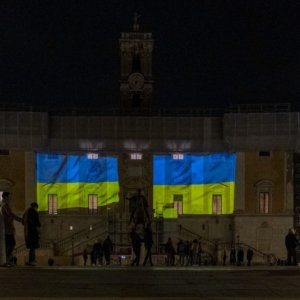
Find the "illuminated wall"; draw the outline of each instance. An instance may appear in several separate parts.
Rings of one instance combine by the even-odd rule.
[[[236,164],[236,155],[231,153],[219,153],[221,154],[197,155],[184,155],[182,159],[173,159],[173,155],[154,155],[153,160],[153,205],[155,216],[161,216],[165,218],[178,218],[178,209],[177,205],[179,200],[182,210],[182,215],[213,214],[213,200],[214,195],[221,196],[221,214],[232,214],[234,209],[234,197]]]
[[[77,208],[88,208],[88,194],[97,195],[98,201],[98,206],[102,206],[119,201],[119,187],[117,167],[117,158],[113,157],[101,157],[94,159],[88,159],[86,155],[49,154],[37,153],[36,158],[37,184],[37,199],[40,211],[48,211],[48,195],[57,194],[58,204],[58,209]]]

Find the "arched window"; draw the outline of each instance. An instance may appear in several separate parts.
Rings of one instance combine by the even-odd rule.
[[[266,214],[271,213],[272,209],[272,196],[274,184],[272,181],[268,180],[261,180],[255,184],[256,189],[257,193],[257,212],[261,214]]]

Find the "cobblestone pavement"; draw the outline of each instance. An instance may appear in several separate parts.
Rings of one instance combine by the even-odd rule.
[[[92,267],[28,267],[0,268],[0,299],[33,299],[37,300],[53,298],[60,299],[96,299],[154,299],[159,297],[160,300],[171,299],[206,299],[217,300],[232,299],[236,300],[241,299],[300,299],[300,267],[217,267],[192,267],[188,268],[182,267],[152,267]]]

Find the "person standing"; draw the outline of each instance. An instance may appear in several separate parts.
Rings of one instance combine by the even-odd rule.
[[[24,233],[25,241],[27,249],[29,249],[29,259],[27,265],[34,266],[36,263],[36,255],[35,250],[39,248],[39,229],[37,229],[41,227],[38,212],[37,213],[38,205],[36,202],[32,202],[30,206],[25,212],[23,216],[22,222],[24,226]]]
[[[227,265],[226,264],[227,254],[225,248],[223,252],[223,258],[222,256],[223,262],[223,266]]]
[[[244,258],[244,251],[242,247],[240,247],[237,254],[237,265],[240,266],[243,264]]]
[[[296,237],[294,229],[289,229],[289,231],[285,238],[285,243],[287,250],[287,264],[290,265],[295,265],[297,264],[296,253],[296,248],[298,244],[298,241]]]
[[[4,224],[5,235],[6,255],[6,262],[7,266],[11,266],[14,265],[13,257],[12,255],[14,248],[16,244],[15,237],[15,233],[14,220],[20,222],[22,222],[22,218],[21,218],[13,213],[10,207],[10,193],[8,192],[3,192],[2,197],[2,205],[1,210],[3,218]]]
[[[5,239],[4,220],[1,210],[1,207],[0,209],[0,266],[5,266],[6,262],[6,256]],[[2,198],[0,204],[1,206],[2,204]]]
[[[177,244],[177,253],[179,256],[179,264],[182,266],[184,266],[185,256],[185,245],[183,241],[183,240],[180,239],[178,243]]]
[[[146,251],[146,255],[143,264],[144,267],[147,263],[148,259],[149,259],[150,265],[153,266],[152,259],[152,255],[151,251],[153,243],[153,239],[151,225],[147,225],[147,226],[144,231],[144,242]]]
[[[247,265],[250,266],[251,266],[251,263],[253,258],[253,254],[254,254],[252,249],[248,248],[247,253],[247,261],[248,261]]]
[[[102,241],[99,239],[93,246],[93,263],[95,266],[98,265],[103,265],[103,250]]]
[[[169,266],[174,266],[175,264],[175,250],[173,244],[172,239],[169,237],[165,246],[165,250],[167,257],[166,262],[168,267]]]
[[[236,263],[236,252],[235,248],[232,247],[230,251],[230,264],[233,265]]]
[[[110,236],[106,236],[108,237],[104,240],[103,245],[103,250],[106,263],[106,265],[110,265],[111,254],[113,250],[113,246],[112,242],[110,238]]]

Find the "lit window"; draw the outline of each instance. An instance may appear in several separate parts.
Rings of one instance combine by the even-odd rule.
[[[96,153],[88,153],[87,156],[88,159],[92,160],[95,159],[93,160],[98,159],[98,154]]]
[[[263,214],[265,214],[269,213],[269,200],[270,196],[269,192],[260,192],[259,195],[259,212]]]
[[[140,153],[131,153],[130,156],[131,159],[134,160],[142,160],[142,154]]]
[[[89,214],[96,214],[98,210],[98,196],[95,194],[89,194],[88,197],[88,210]]]
[[[183,195],[181,194],[176,194],[173,196],[174,206],[174,207],[177,211],[178,215],[182,215],[183,213]]]
[[[173,159],[176,160],[183,160],[184,158],[184,154],[179,153],[175,153],[174,155],[173,153]]]
[[[221,215],[222,213],[222,195],[213,195],[212,198],[212,214],[217,215]]]
[[[49,194],[48,197],[48,213],[52,215],[56,215],[58,213],[57,208],[57,195],[55,194]]]

